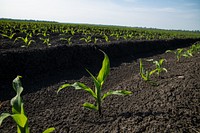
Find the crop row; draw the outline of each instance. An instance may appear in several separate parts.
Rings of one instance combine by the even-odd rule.
[[[76,44],[91,43],[95,44],[98,43],[102,43],[115,41],[144,40],[155,40],[164,39],[162,40],[171,39],[200,38],[200,32],[184,31],[162,30],[157,29],[137,28],[128,27],[112,26],[93,25],[69,24],[56,23],[32,22],[20,22],[4,21],[0,21],[0,32],[1,36],[0,37],[2,41],[0,41],[0,45],[6,45],[5,41],[9,41],[9,44],[15,45],[15,43],[20,43],[20,45],[24,47],[29,47],[31,44],[36,43],[34,44],[42,43],[48,46],[55,44]]]

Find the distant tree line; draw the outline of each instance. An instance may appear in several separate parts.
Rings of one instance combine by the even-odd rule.
[[[55,21],[52,21],[40,20],[26,19],[18,19],[4,18],[0,18],[0,21],[13,21],[17,22],[15,21],[22,22],[42,22],[55,23],[59,23]]]

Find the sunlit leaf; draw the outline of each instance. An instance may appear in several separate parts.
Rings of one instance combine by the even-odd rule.
[[[5,119],[10,116],[12,115],[8,113],[2,113],[0,116],[0,127],[2,123],[4,119]]]
[[[11,115],[11,116],[17,124],[21,127],[25,127],[25,125],[27,122],[28,118],[23,114],[15,114]]]
[[[101,86],[104,82],[110,71],[110,62],[108,57],[106,53],[101,50],[100,50],[104,55],[104,60],[103,61],[101,70],[100,70],[97,78],[98,82],[102,83],[101,84]]]
[[[54,129],[56,128],[52,127],[47,129],[42,133],[50,133],[56,130]]]
[[[103,95],[102,100],[103,100],[107,97],[111,95],[129,95],[133,93],[130,91],[122,90],[118,90],[112,91],[112,90],[108,92]]]
[[[98,97],[96,95],[91,88],[87,87],[85,84],[78,82],[76,82],[70,86],[74,87],[76,90],[80,90],[80,89],[84,90],[90,94],[96,99]]]
[[[72,85],[69,84],[65,84],[61,85],[58,89],[57,92],[58,94],[60,90],[61,92],[61,90],[70,86]]]
[[[92,109],[98,111],[98,108],[93,104],[87,102],[83,104],[84,107],[90,109]]]
[[[20,78],[23,78],[21,76],[17,76],[13,81],[13,87],[16,92],[17,93],[15,97],[12,98],[10,104],[11,102],[12,108],[12,112],[15,113],[21,113],[21,105],[22,103],[21,94],[23,90],[22,84],[21,83]]]

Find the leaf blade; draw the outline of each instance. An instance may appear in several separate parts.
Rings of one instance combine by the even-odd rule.
[[[0,116],[0,127],[2,123],[4,119],[5,119],[10,116],[12,115],[8,113],[2,113]]]
[[[82,90],[80,89],[84,90],[90,94],[96,99],[97,97],[93,90],[85,85],[85,84],[78,82],[76,82],[70,86],[74,87],[76,90]]]
[[[50,133],[56,130],[54,129],[56,128],[53,127],[49,128],[42,132],[45,133]]]
[[[68,87],[72,85],[69,84],[64,84],[60,86],[57,91],[57,94],[63,89]]]
[[[20,78],[23,78],[21,76],[17,76],[13,81],[13,88],[16,92],[17,93],[16,96],[11,99],[10,103],[12,106],[12,112],[18,114],[20,114],[22,110],[21,111],[22,107],[22,103],[23,105],[22,101],[21,94],[23,90],[22,84],[21,83]]]
[[[102,64],[102,68],[101,68],[97,77],[97,81],[102,85],[104,82],[110,71],[110,63],[109,58],[105,52],[101,50],[100,50],[104,55],[104,59]]]
[[[28,118],[23,114],[15,114],[11,115],[11,116],[17,124],[18,126],[19,124],[19,126],[24,128],[27,122]]]
[[[84,107],[90,109],[94,109],[92,110],[98,111],[97,105],[96,107],[94,104],[92,104],[87,102],[83,104]]]
[[[101,84],[99,82],[91,72],[90,74],[90,71],[86,69],[86,70],[92,78],[96,88],[100,88]]]
[[[103,100],[107,97],[111,95],[129,95],[133,93],[131,91],[121,90],[116,90],[114,91],[112,90],[108,92],[103,95],[102,100]]]

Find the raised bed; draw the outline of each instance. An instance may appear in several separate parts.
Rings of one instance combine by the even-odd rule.
[[[175,49],[179,47],[184,47],[188,46],[192,44],[199,39],[177,39],[173,40],[168,40],[146,41],[140,41],[114,42],[109,44],[95,45],[77,45],[67,46],[65,45],[47,48],[37,48],[10,50],[0,50],[0,63],[1,61],[0,70],[0,81],[10,81],[17,75],[21,75],[27,78],[31,78],[43,74],[48,74],[55,73],[75,67],[77,68],[92,67],[99,63],[101,59],[101,53],[97,49],[101,49],[105,51],[111,59],[115,59],[124,57],[131,56],[137,57],[139,55],[143,55],[151,53],[161,53],[169,49]]]

